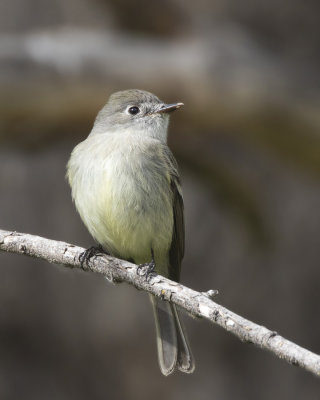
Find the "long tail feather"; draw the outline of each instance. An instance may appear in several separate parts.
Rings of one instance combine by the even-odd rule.
[[[177,369],[186,373],[192,373],[195,367],[194,360],[186,337],[184,328],[177,311],[175,305],[157,298],[150,296],[153,307],[156,327],[158,358],[161,371],[164,375],[168,375]]]

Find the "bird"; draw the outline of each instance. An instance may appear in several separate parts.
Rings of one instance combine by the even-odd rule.
[[[92,129],[88,137],[74,148],[67,165],[67,178],[70,185],[73,200],[82,220],[101,250],[112,256],[142,265],[149,265],[148,273],[153,271],[179,283],[181,266],[185,245],[184,204],[177,162],[167,144],[169,114],[183,106],[182,102],[167,104],[151,93],[137,88],[114,92],[97,115]],[[154,313],[159,366],[162,373],[166,376],[177,370],[191,374],[196,366],[179,312],[174,304],[154,296],[150,295]],[[85,255],[91,254],[89,250]]]

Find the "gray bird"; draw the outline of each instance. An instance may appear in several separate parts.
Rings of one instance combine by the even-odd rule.
[[[98,114],[89,137],[74,148],[68,163],[67,174],[76,207],[84,223],[95,240],[110,255],[139,264],[149,263],[153,258],[156,272],[175,281],[179,281],[182,260],[184,253],[184,224],[183,201],[177,164],[167,144],[167,131],[169,119],[169,113],[181,107],[184,103],[165,104],[156,96],[148,92],[134,89],[117,92],[111,95],[107,103]],[[176,369],[188,373],[194,370],[194,361],[176,306],[150,295],[154,311],[157,336],[157,345],[160,368],[164,375],[168,375]]]

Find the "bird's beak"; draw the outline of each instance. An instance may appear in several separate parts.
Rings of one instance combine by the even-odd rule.
[[[184,105],[184,103],[178,102],[179,103],[170,104],[166,104],[161,107],[161,108],[154,112],[157,113],[168,113],[173,111],[179,108]]]

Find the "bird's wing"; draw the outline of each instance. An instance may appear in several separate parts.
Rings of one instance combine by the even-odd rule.
[[[169,279],[180,281],[181,262],[184,255],[185,241],[184,209],[182,193],[177,163],[172,153],[167,151],[167,160],[170,165],[170,184],[172,193],[173,205],[173,217],[174,221],[172,239],[171,246],[169,252]]]

